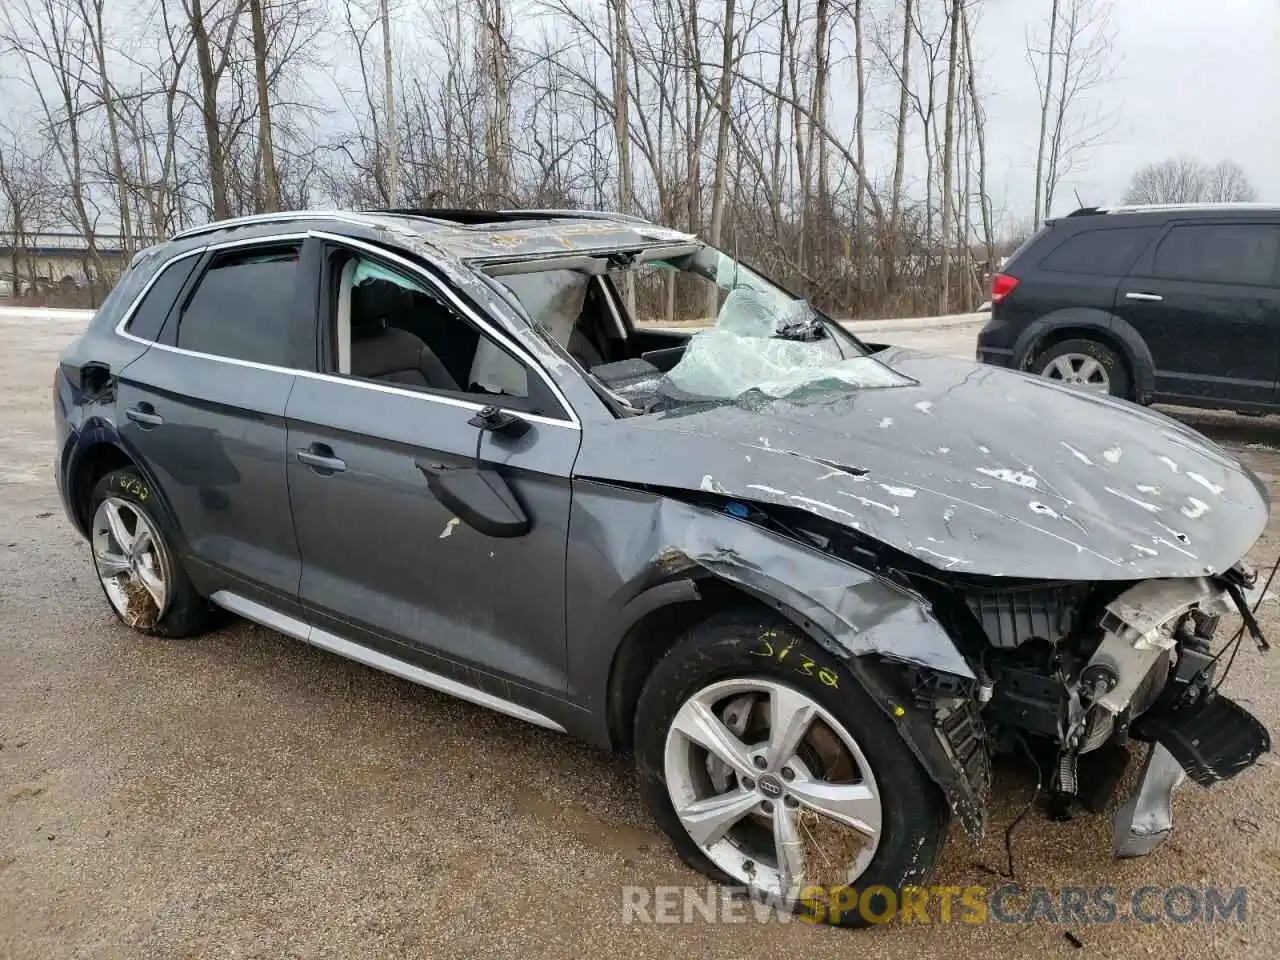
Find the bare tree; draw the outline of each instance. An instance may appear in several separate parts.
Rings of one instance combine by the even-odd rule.
[[[223,138],[219,108],[219,88],[221,79],[229,64],[232,44],[235,39],[244,0],[212,0],[207,9],[203,0],[182,0],[196,50],[199,75],[201,115],[206,151],[206,157],[213,216],[216,220],[232,215],[227,186],[226,144]]]
[[[268,78],[268,54],[266,32],[262,9],[262,0],[249,0],[249,4],[252,32],[259,121],[259,154],[264,183],[263,210],[272,211],[280,209],[280,190],[274,153],[269,83]]]
[[[382,31],[384,82],[384,95],[387,141],[386,147],[387,163],[386,189],[389,203],[394,206],[398,201],[400,192],[399,163],[396,118],[396,100],[394,86],[394,78],[389,0],[381,0],[380,16]]]
[[[1046,145],[1049,135],[1050,106],[1054,89],[1054,72],[1057,56],[1055,44],[1059,20],[1060,0],[1051,0],[1048,28],[1048,48],[1043,51],[1034,51],[1029,43],[1027,55],[1035,71],[1039,92],[1040,113],[1037,144],[1037,152],[1034,185],[1035,194],[1033,212],[1033,221],[1039,224],[1043,207],[1044,187],[1044,165]],[[1041,83],[1037,62],[1034,58],[1037,54],[1043,58],[1045,75]]]
[[[1181,156],[1145,166],[1134,174],[1125,193],[1124,202],[1132,204],[1154,204],[1250,201],[1256,199],[1256,192],[1241,167],[1232,160],[1223,160],[1211,167],[1195,157]]]
[[[735,0],[724,0],[722,24],[720,74],[716,100],[718,116],[715,159],[713,170],[711,210],[709,230],[709,239],[712,244],[719,244],[722,230],[732,105],[730,101],[734,66],[734,26]],[[716,308],[714,291],[709,288],[707,292],[706,313],[711,316]]]
[[[1212,202],[1251,202],[1257,200],[1257,192],[1248,179],[1243,169],[1233,160],[1225,159],[1220,161],[1208,171],[1207,179],[1206,200]]]
[[[991,203],[987,185],[986,121],[984,108],[978,95],[975,77],[976,72],[968,10],[967,6],[961,9],[961,22],[965,55],[965,75],[974,135],[977,147],[977,162],[978,196],[983,233],[983,240],[986,250],[987,269],[991,269],[995,261],[995,244],[993,231]]]
[[[962,7],[961,0],[951,0],[949,14],[949,47],[945,111],[943,155],[942,192],[941,265],[938,304],[939,313],[944,314],[948,313],[951,256],[954,240],[952,234],[953,212],[952,180],[955,161],[955,122],[957,91],[957,75],[960,27]]]
[[[15,295],[21,293],[22,276],[25,272],[28,285],[35,281],[35,269],[30,257],[23,258],[23,251],[29,251],[31,234],[40,226],[40,219],[49,206],[51,185],[44,173],[49,158],[36,156],[28,152],[16,137],[8,137],[0,143],[0,231],[8,235],[10,254],[8,267]]]
[[[887,259],[888,287],[894,287],[898,259],[901,254],[900,243],[903,177],[905,169],[905,151],[910,91],[910,56],[912,41],[912,0],[904,0],[903,5],[901,52],[897,77],[899,96],[895,132],[895,149],[890,200],[889,246]]]
[[[1050,214],[1057,186],[1080,164],[1085,162],[1091,150],[1107,140],[1116,125],[1117,111],[1090,100],[1093,93],[1114,77],[1119,64],[1111,18],[1110,0],[1051,0],[1048,49],[1039,50],[1029,43],[1028,54],[1040,96],[1041,122],[1037,156],[1033,217],[1036,223]]]

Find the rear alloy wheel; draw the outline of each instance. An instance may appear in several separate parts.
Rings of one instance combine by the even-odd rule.
[[[200,634],[217,625],[221,617],[220,611],[196,591],[175,553],[176,529],[165,508],[144,477],[132,466],[112,471],[99,480],[89,499],[90,542],[95,570],[112,609],[123,623],[139,632],[174,638]]]
[[[171,563],[159,534],[143,511],[127,501],[116,497],[107,497],[98,504],[93,520],[92,529],[94,562],[105,593],[118,616],[129,626],[146,630],[155,625],[168,610]]]
[[[762,612],[738,611],[718,615],[692,628],[655,666],[640,697],[635,719],[635,750],[642,794],[657,821],[686,863],[718,882],[745,888],[752,896],[841,925],[857,926],[890,917],[903,887],[925,882],[945,840],[949,812],[943,798],[900,736],[895,725],[840,662],[793,627]]]
[[[1044,377],[1095,392],[1125,398],[1130,392],[1129,375],[1122,358],[1106,345],[1091,339],[1072,339],[1055,344],[1040,355],[1034,365],[1034,371]]]

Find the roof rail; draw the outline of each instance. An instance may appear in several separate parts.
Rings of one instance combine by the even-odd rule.
[[[303,210],[301,211],[285,211],[248,215],[215,221],[199,226],[186,229],[172,235],[171,239],[176,240],[238,227],[306,219],[328,220],[346,222],[367,227],[374,220],[357,212],[318,210]]]
[[[438,208],[381,208],[365,210],[361,212],[388,215],[418,217],[467,225],[508,221],[562,219],[587,219],[614,220],[648,224],[643,218],[633,215],[604,211],[564,209],[500,209]]]
[[[1100,212],[1105,213],[1105,208],[1095,207],[1083,207],[1078,209],[1067,215],[1068,218],[1073,217],[1094,215],[1100,213]]]
[[[1187,202],[1179,203],[1135,204],[1119,205],[1097,208],[1101,213],[1127,213],[1197,211],[1211,212],[1217,210],[1226,211],[1237,210],[1280,211],[1280,205],[1267,203],[1247,202]]]

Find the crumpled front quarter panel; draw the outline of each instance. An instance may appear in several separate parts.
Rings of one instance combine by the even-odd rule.
[[[830,651],[841,658],[875,653],[971,679],[974,675],[948,635],[934,619],[922,599],[859,568],[735,518],[654,493],[588,481],[575,481],[568,556],[568,635],[572,692],[600,705],[604,700],[610,665],[630,605],[651,588],[680,577],[714,576],[738,585],[765,600],[780,604],[820,627]]]

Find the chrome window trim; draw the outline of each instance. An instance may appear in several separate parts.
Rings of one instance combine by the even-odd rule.
[[[444,694],[458,698],[557,732],[565,732],[564,727],[537,711],[343,637],[228,590],[220,590],[211,595],[210,600],[227,610],[281,633],[377,670],[391,674]]]
[[[398,396],[410,397],[476,412],[494,404],[468,400],[338,375],[298,369],[222,356],[171,346],[131,334],[126,329],[140,303],[163,272],[174,263],[189,256],[201,255],[208,251],[303,240],[311,236],[357,246],[367,246],[370,252],[397,262],[420,275],[437,290],[444,290],[429,273],[413,262],[375,245],[351,238],[309,231],[302,233],[279,234],[250,238],[241,238],[200,246],[177,254],[164,261],[126,310],[114,329],[116,336],[165,352],[268,372],[275,372]],[[535,423],[581,431],[581,421],[563,393],[546,372],[521,349],[510,347],[507,338],[495,335],[495,339],[513,352],[541,376],[568,414],[569,419],[516,411],[521,418]],[[478,318],[447,289],[449,298],[481,329],[494,334],[492,327]]]

